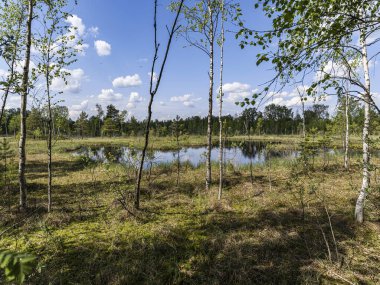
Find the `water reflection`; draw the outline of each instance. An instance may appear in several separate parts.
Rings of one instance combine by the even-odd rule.
[[[267,150],[266,144],[261,142],[244,141],[240,143],[232,142],[226,142],[224,150],[224,160],[236,166],[248,164],[260,164],[265,162],[269,157],[274,158],[293,158],[298,156],[299,152],[295,150]],[[102,147],[84,147],[74,154],[84,156],[94,161],[107,163],[110,162],[116,162],[124,164],[137,165],[141,151],[127,147],[116,147],[104,146]],[[178,150],[151,150],[147,152],[146,167],[152,163],[157,164],[171,163],[176,162],[179,156],[181,163],[187,162],[196,167],[205,162],[207,147],[185,147]],[[213,147],[211,154],[211,160],[215,162],[218,161],[219,151],[219,147]]]

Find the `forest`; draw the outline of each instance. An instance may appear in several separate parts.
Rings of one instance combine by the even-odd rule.
[[[380,87],[377,73],[380,36],[380,0],[153,0],[149,1],[59,0],[0,0],[0,284],[380,284]]]

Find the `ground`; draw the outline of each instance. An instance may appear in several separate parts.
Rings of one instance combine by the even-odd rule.
[[[24,214],[17,211],[17,184],[1,194],[0,248],[4,248],[36,254],[42,267],[27,280],[31,284],[380,284],[380,193],[376,170],[373,168],[372,186],[366,206],[366,222],[361,225],[355,223],[353,216],[355,202],[361,182],[360,157],[352,157],[350,171],[344,171],[342,156],[317,157],[306,169],[303,162],[285,159],[272,159],[270,163],[254,166],[252,181],[249,166],[236,167],[227,164],[225,184],[222,202],[216,201],[218,185],[214,184],[209,192],[204,191],[205,167],[194,168],[189,165],[182,165],[178,187],[176,183],[176,165],[161,165],[144,175],[140,211],[133,210],[132,201],[134,170],[114,164],[97,165],[72,155],[70,151],[84,145],[118,144],[140,146],[143,139],[91,139],[58,141],[54,148],[53,212],[46,213],[46,142],[29,140],[27,174],[30,210]],[[171,148],[175,141],[167,138],[154,138],[155,148]],[[189,137],[182,145],[200,145],[205,141],[200,137]],[[282,146],[297,143],[299,138],[286,137],[282,139]],[[218,165],[212,166],[215,184],[217,180]],[[374,157],[374,166],[380,161]]]

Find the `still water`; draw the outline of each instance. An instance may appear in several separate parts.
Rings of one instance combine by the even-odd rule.
[[[267,150],[266,143],[247,141],[240,143],[235,143],[227,142],[224,151],[224,160],[236,166],[241,165],[245,165],[250,163],[257,164],[262,164],[269,158],[286,158],[291,159],[299,156],[299,151],[295,150]],[[196,167],[205,162],[207,147],[184,147],[177,150],[153,150],[148,151],[146,161],[146,167],[151,164],[163,164],[176,162],[179,157],[181,163],[187,162]],[[105,163],[110,162],[116,162],[124,164],[135,164],[141,154],[140,150],[133,149],[126,147],[83,147],[73,155],[86,157],[92,161]],[[218,161],[219,149],[216,145],[212,150],[211,155],[211,160],[215,162]]]

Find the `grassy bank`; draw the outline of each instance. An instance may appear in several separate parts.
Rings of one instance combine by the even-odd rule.
[[[142,148],[144,144],[144,137],[104,137],[86,138],[82,139],[77,137],[71,137],[73,138],[62,139],[55,142],[54,145],[55,150],[59,152],[67,152],[76,150],[84,146],[98,147],[101,146],[129,146],[137,148]],[[295,135],[263,135],[259,136],[256,135],[252,136],[230,136],[225,139],[232,142],[238,142],[251,140],[253,141],[267,143],[273,143],[272,148],[293,149],[298,148],[303,139],[301,136]],[[151,137],[150,140],[149,148],[160,150],[168,150],[177,148],[177,143],[175,137]],[[180,147],[197,147],[206,146],[207,142],[205,136],[192,136],[185,135],[180,137]],[[40,153],[42,149],[46,147],[46,140],[40,140],[28,139],[27,143],[28,145],[29,153]],[[352,136],[350,139],[350,146],[352,149],[359,150],[362,148],[362,139],[358,136]],[[331,136],[331,148],[342,148],[343,143],[341,137],[335,136]],[[380,149],[379,138],[377,137],[372,137],[372,149]],[[12,137],[11,136],[9,139],[12,145],[16,147],[19,141]],[[219,139],[216,135],[212,140],[214,145],[218,145]],[[319,136],[315,136],[316,141],[322,137]]]
[[[379,180],[373,170],[373,186],[368,198],[366,217],[367,221],[362,225],[354,224],[353,214],[355,201],[361,181],[360,159],[352,159],[350,171],[343,171],[343,157],[333,156],[326,160],[318,158],[306,173],[302,163],[285,159],[274,159],[264,164],[254,166],[251,180],[249,165],[238,167],[227,165],[223,202],[217,203],[217,184],[208,193],[204,189],[204,167],[182,166],[178,187],[175,164],[155,167],[150,175],[146,173],[143,180],[142,211],[132,211],[131,195],[133,191],[134,170],[117,165],[98,165],[88,164],[66,152],[84,145],[124,145],[128,143],[138,146],[142,140],[104,138],[60,141],[55,144],[53,192],[53,213],[46,214],[46,158],[44,141],[29,141],[27,173],[30,211],[21,215],[17,210],[17,183],[11,187],[11,201],[7,191],[1,193],[0,247],[37,254],[42,265],[41,272],[32,275],[30,284],[351,284],[380,284],[380,209]],[[154,147],[164,148],[172,146],[166,138],[154,138]],[[203,143],[204,137],[189,138],[190,143]],[[217,178],[217,165],[213,165],[214,178]],[[374,157],[375,166],[380,162]]]

